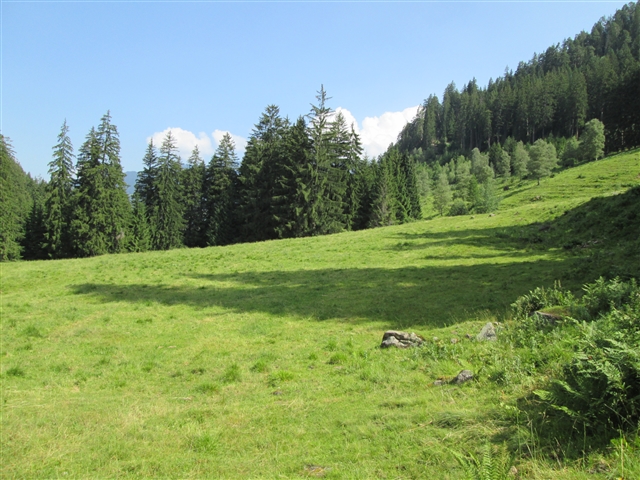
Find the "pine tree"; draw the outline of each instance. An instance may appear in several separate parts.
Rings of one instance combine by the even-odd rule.
[[[132,211],[131,222],[129,228],[129,236],[127,244],[128,251],[135,252],[143,252],[148,251],[151,247],[151,230],[149,226],[149,220],[146,210],[146,206],[136,192],[132,197]]]
[[[274,195],[274,168],[282,155],[284,138],[285,133],[288,128],[288,120],[280,118],[279,107],[270,104],[261,116],[253,131],[248,143],[240,168],[239,183],[239,213],[242,226],[240,237],[245,241],[258,241],[277,238],[276,227],[274,220],[272,203]]]
[[[397,208],[396,204],[397,198],[395,181],[391,167],[390,162],[384,161],[384,157],[376,164],[375,173],[376,171],[371,216],[369,227],[376,227],[393,225],[396,221],[396,214]]]
[[[23,258],[27,260],[39,260],[48,258],[46,234],[47,231],[45,223],[45,201],[47,194],[47,183],[39,179],[33,180],[30,179],[29,185],[29,189],[32,200],[32,207],[25,224],[25,235],[22,241],[23,253]]]
[[[148,215],[152,213],[158,202],[156,184],[156,179],[158,172],[158,160],[156,151],[152,140],[150,140],[143,160],[143,170],[138,173],[135,188],[135,193],[138,197],[145,205],[145,209]]]
[[[45,250],[50,258],[61,258],[70,256],[72,252],[71,224],[73,212],[73,185],[74,167],[73,162],[74,158],[73,149],[68,133],[69,129],[65,120],[58,136],[58,142],[53,148],[53,159],[49,164],[50,179],[46,189],[46,198],[44,207],[45,241]]]
[[[205,165],[203,160],[201,159],[198,147],[196,146],[187,162],[187,166],[182,172],[183,177],[182,180],[183,198],[185,211],[184,216],[185,220],[184,243],[186,247],[202,247],[206,246],[205,234],[206,218],[205,202],[203,193],[205,178]]]
[[[92,128],[78,154],[76,185],[74,192],[74,218],[72,222],[72,232],[76,254],[80,256],[91,256],[122,251],[125,247],[126,231],[130,221],[130,206],[120,160],[120,144],[116,126],[111,123],[110,112],[102,117],[98,130]]]
[[[319,105],[312,105],[309,126],[309,135],[312,141],[312,157],[315,169],[313,173],[312,183],[313,187],[310,202],[312,217],[312,234],[322,234],[335,233],[344,229],[345,225],[344,210],[344,197],[346,190],[346,176],[343,168],[344,136],[343,125],[337,124],[333,129],[331,120],[334,112],[325,104],[329,100],[323,86],[316,96]]]
[[[15,260],[19,259],[21,255],[21,241],[24,237],[25,229],[25,222],[31,208],[31,199],[27,189],[28,177],[16,160],[9,139],[0,134],[0,261]]]
[[[154,188],[157,193],[157,202],[150,215],[152,227],[152,247],[157,250],[166,250],[182,246],[182,241],[184,225],[184,208],[180,185],[181,171],[181,162],[177,154],[176,141],[170,129],[163,141],[159,153],[157,168],[157,174],[154,180]]]
[[[204,228],[206,245],[225,245],[233,242],[237,238],[236,221],[237,190],[238,178],[237,172],[238,164],[237,156],[235,152],[235,145],[230,135],[226,132],[206,169],[205,182],[206,224]]]

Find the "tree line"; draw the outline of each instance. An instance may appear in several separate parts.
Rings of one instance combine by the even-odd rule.
[[[169,131],[159,147],[149,141],[132,197],[127,195],[120,158],[119,134],[108,112],[97,127],[91,129],[76,156],[68,134],[69,126],[63,124],[49,164],[49,182],[35,181],[23,173],[7,139],[1,137],[3,226],[0,249],[1,260],[83,257],[129,251],[164,250],[183,247],[203,247],[243,242],[327,234],[406,222],[422,217],[414,161],[393,147],[374,161],[363,156],[359,137],[343,116],[327,107],[327,94],[322,88],[309,114],[293,122],[281,116],[277,106],[268,106],[253,130],[240,164],[231,135],[225,135],[207,164],[196,147],[184,165],[177,152],[176,140]]]
[[[432,94],[423,102],[415,119],[407,124],[399,136],[396,147],[420,161],[444,164],[462,154],[468,156],[474,148],[487,152],[496,144],[503,146],[512,141],[533,144],[542,137],[555,144],[561,155],[566,138],[580,139],[588,120],[597,119],[605,125],[606,151],[618,151],[640,145],[640,8],[633,2],[624,6],[611,17],[602,19],[595,24],[590,33],[582,32],[571,39],[550,47],[542,54],[536,55],[528,62],[521,62],[515,72],[509,70],[482,89],[474,78],[459,91],[453,82],[446,87],[441,99]]]

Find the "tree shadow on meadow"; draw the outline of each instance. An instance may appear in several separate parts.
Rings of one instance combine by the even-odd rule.
[[[212,307],[221,307],[239,313],[256,312],[274,315],[323,320],[331,319],[351,323],[383,322],[388,328],[439,327],[476,317],[482,312],[488,311],[500,315],[520,295],[539,285],[548,285],[561,275],[569,259],[559,257],[543,260],[506,263],[487,263],[470,266],[466,265],[389,268],[330,268],[310,270],[230,273],[189,275],[174,284],[122,283],[92,283],[71,286],[75,294],[94,297],[103,302],[127,302],[139,304],[188,305],[200,310]]]

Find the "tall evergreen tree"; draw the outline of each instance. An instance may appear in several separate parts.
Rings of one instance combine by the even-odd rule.
[[[91,256],[122,251],[125,246],[126,232],[130,216],[130,207],[120,160],[120,143],[116,126],[111,123],[110,112],[102,117],[98,130],[92,128],[78,154],[76,185],[74,192],[74,218],[72,222],[72,232],[76,254],[80,256]]]
[[[152,245],[155,250],[166,250],[182,246],[182,241],[184,225],[184,208],[180,183],[181,175],[181,165],[180,158],[177,153],[176,141],[169,129],[164,139],[159,152],[157,171],[154,183],[154,188],[157,192],[157,203],[154,207],[150,217],[152,226]]]
[[[206,219],[205,198],[203,194],[203,190],[205,185],[205,165],[200,155],[197,145],[188,160],[186,168],[182,170],[182,184],[184,207],[185,211],[184,216],[185,220],[184,243],[186,247],[202,247],[206,246],[205,234],[206,224]]]
[[[280,117],[279,108],[274,105],[269,105],[261,116],[253,131],[248,143],[240,168],[239,183],[239,196],[240,206],[239,210],[242,226],[241,238],[245,241],[257,241],[277,238],[276,227],[274,220],[272,204],[274,195],[274,166],[279,162],[282,155],[284,137],[289,121]]]
[[[15,158],[10,141],[0,133],[0,261],[15,260],[20,258],[22,249],[21,244],[24,234],[25,222],[31,208],[32,200],[28,191],[28,177]]]
[[[311,111],[309,115],[309,134],[312,141],[312,157],[315,168],[312,180],[313,187],[310,202],[312,214],[312,234],[318,234],[337,233],[345,228],[344,212],[345,208],[346,179],[342,156],[344,147],[344,141],[342,125],[332,128],[333,111],[327,106],[328,97],[322,85],[317,97],[318,105],[312,105]]]
[[[148,216],[152,213],[158,202],[158,196],[156,186],[156,179],[158,172],[158,160],[157,153],[152,140],[150,140],[143,160],[143,170],[138,173],[135,186],[135,193],[138,197],[145,205],[145,209]]]
[[[236,220],[237,210],[238,162],[233,140],[229,133],[225,133],[207,167],[205,180],[206,224],[204,228],[206,245],[225,245],[233,242],[237,237]]]
[[[74,176],[74,157],[72,144],[68,135],[69,129],[65,120],[58,136],[58,142],[53,148],[53,158],[49,165],[50,180],[46,188],[46,198],[44,207],[45,241],[44,249],[51,258],[60,258],[70,256],[72,252],[71,224],[73,212],[73,205],[72,200]]]
[[[132,252],[143,252],[148,251],[151,247],[151,230],[149,224],[149,219],[146,210],[146,206],[137,193],[134,192],[132,199],[132,209],[131,222],[129,228],[129,233],[127,245],[127,249]]]

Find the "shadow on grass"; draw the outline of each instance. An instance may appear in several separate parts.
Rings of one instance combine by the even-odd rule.
[[[486,311],[499,315],[519,296],[537,285],[550,285],[567,267],[567,259],[558,258],[497,264],[487,263],[470,266],[430,266],[426,267],[335,269],[257,272],[201,275],[188,275],[181,284],[105,284],[93,283],[72,286],[75,294],[95,297],[104,302],[158,303],[162,305],[187,305],[200,309],[219,306],[238,313],[257,312],[279,316],[289,316],[322,320],[332,319],[352,323],[384,322],[388,328],[438,327],[473,318]]]

